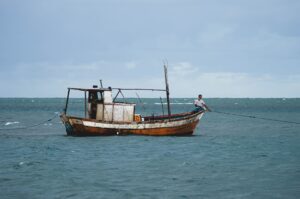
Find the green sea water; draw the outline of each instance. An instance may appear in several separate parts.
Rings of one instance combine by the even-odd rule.
[[[197,128],[194,136],[182,137],[119,136],[103,137],[72,137],[66,136],[65,130],[58,117],[51,121],[47,121],[36,127],[12,130],[15,128],[28,126],[39,123],[53,117],[64,108],[65,99],[12,98],[8,99],[1,98],[0,104],[0,198],[29,198],[129,198],[264,198],[300,198],[300,125],[296,124],[272,121],[221,114],[213,112],[205,114]],[[296,122],[300,123],[300,99],[235,99],[213,98],[205,100],[212,110],[231,113]],[[149,115],[157,115],[162,113],[162,108],[159,99],[142,99],[143,104],[138,104],[137,111]],[[173,113],[193,110],[193,99],[172,99],[172,109]],[[82,99],[70,99],[69,113],[81,115],[84,108]],[[131,102],[135,99],[125,99]]]

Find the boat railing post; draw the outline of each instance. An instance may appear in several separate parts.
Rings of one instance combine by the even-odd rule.
[[[68,90],[66,102],[64,110],[64,114],[66,115],[67,111],[69,98],[70,92],[70,88],[68,88]]]

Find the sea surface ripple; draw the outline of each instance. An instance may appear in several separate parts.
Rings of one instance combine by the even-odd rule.
[[[206,198],[300,198],[300,125],[225,115],[212,112],[205,114],[197,128],[194,136],[182,137],[118,136],[104,137],[72,137],[66,136],[64,128],[58,118],[34,128],[12,130],[12,128],[24,127],[44,121],[63,109],[65,100],[60,98],[50,99],[31,99],[13,98],[7,99],[1,98],[0,103],[0,199],[13,198],[31,199],[40,198],[151,198]],[[205,100],[213,110],[269,118],[300,122],[300,99],[231,99],[214,98]],[[156,115],[162,112],[159,99],[142,99],[144,105],[139,104],[137,110],[145,114]],[[173,112],[189,111],[193,109],[193,99],[173,99],[172,108]],[[83,110],[82,99],[72,99],[70,107],[74,114],[79,114]]]

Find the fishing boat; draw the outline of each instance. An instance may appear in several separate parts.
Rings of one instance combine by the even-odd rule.
[[[205,110],[179,113],[175,114],[171,114],[169,93],[169,89],[167,73],[167,67],[164,65],[165,79],[165,89],[153,89],[131,88],[106,88],[94,86],[91,88],[68,88],[66,102],[64,110],[60,117],[66,129],[67,135],[76,136],[98,136],[121,135],[137,135],[160,136],[184,136],[193,134],[197,125],[204,114]],[[166,92],[168,115],[163,114],[156,116],[144,116],[135,112],[136,103],[116,102],[117,96],[125,90],[146,90]],[[70,115],[67,113],[71,89],[73,91],[80,91],[84,93],[84,117],[78,117]],[[117,93],[114,98],[112,96],[113,90],[117,90]]]

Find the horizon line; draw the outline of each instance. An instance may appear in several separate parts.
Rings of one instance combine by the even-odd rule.
[[[217,98],[226,99],[299,99],[300,97],[204,97],[204,99],[219,99]],[[66,99],[66,97],[0,97],[0,99],[36,99]],[[173,97],[169,99],[195,99],[198,97]],[[159,99],[159,97],[142,97],[140,98],[149,99]],[[83,97],[71,97],[69,98],[81,99],[85,97]],[[138,98],[136,97],[124,97],[127,98]],[[162,97],[162,99],[166,98],[167,97]]]

